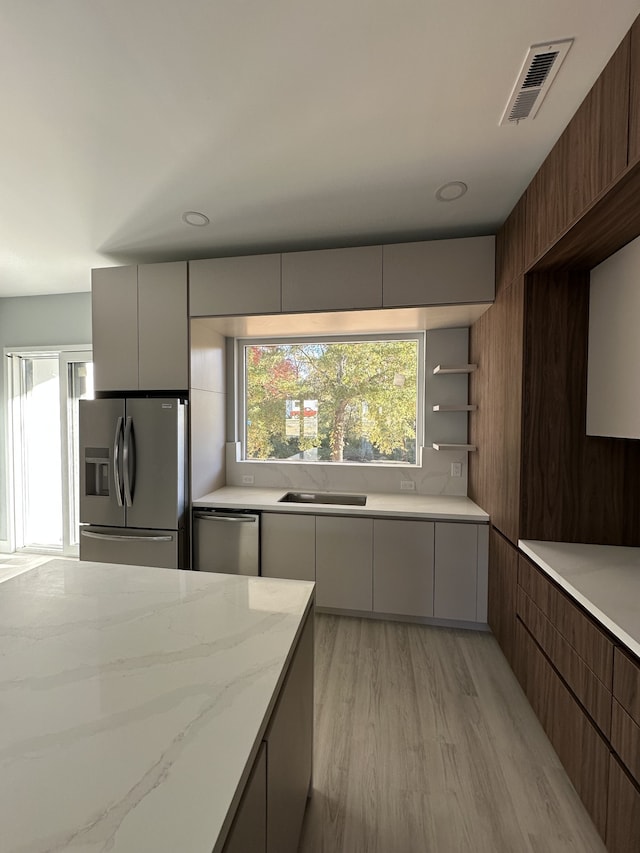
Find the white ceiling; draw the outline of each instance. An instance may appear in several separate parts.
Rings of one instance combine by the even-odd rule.
[[[0,296],[89,290],[91,267],[122,263],[492,233],[504,219],[639,12],[639,0],[313,0],[0,0]],[[535,120],[499,128],[498,121],[530,44],[575,36],[574,45]],[[465,180],[470,190],[459,202],[437,203],[434,190],[449,180]],[[212,221],[207,228],[188,227],[180,218],[185,210],[203,211]]]

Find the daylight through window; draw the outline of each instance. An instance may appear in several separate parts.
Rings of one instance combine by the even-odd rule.
[[[311,462],[397,464],[416,464],[416,427],[419,422],[420,361],[422,357],[422,335],[412,334],[380,338],[333,340],[321,339],[268,341],[246,340],[239,342],[243,365],[244,439],[244,458],[248,460],[285,460]]]

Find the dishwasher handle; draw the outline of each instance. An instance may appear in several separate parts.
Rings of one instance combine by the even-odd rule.
[[[201,512],[194,512],[194,518],[205,520],[211,520],[215,521],[237,523],[235,522],[252,523],[257,522],[259,516],[253,515],[229,515]]]

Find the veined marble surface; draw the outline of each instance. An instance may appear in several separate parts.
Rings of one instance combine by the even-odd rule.
[[[526,540],[519,540],[520,549],[572,596],[623,644],[640,658],[640,548]]]
[[[193,501],[193,507],[226,508],[242,508],[269,511],[320,514],[415,518],[447,521],[489,522],[489,515],[470,499],[462,496],[367,493],[367,501],[364,507],[333,504],[311,504],[279,503],[279,499],[286,493],[287,489],[226,486]]]
[[[267,723],[298,634],[313,597],[313,583],[59,560],[50,562],[0,584],[0,850],[4,853],[98,853],[209,853],[220,848]]]

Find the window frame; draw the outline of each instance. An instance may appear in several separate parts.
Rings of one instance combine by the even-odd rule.
[[[366,468],[393,469],[400,467],[415,468],[421,467],[421,449],[424,445],[425,431],[426,383],[426,332],[422,330],[410,330],[406,332],[375,332],[367,334],[310,335],[240,337],[234,339],[234,350],[236,366],[236,433],[241,447],[239,460],[243,463],[264,464],[310,465],[314,467],[325,465],[332,467],[357,466]],[[415,462],[404,462],[382,461],[360,462],[348,461],[338,462],[283,459],[257,459],[247,458],[246,451],[247,446],[246,361],[244,356],[245,348],[251,346],[266,346],[284,344],[375,342],[416,340],[418,346],[416,390],[416,455]]]

